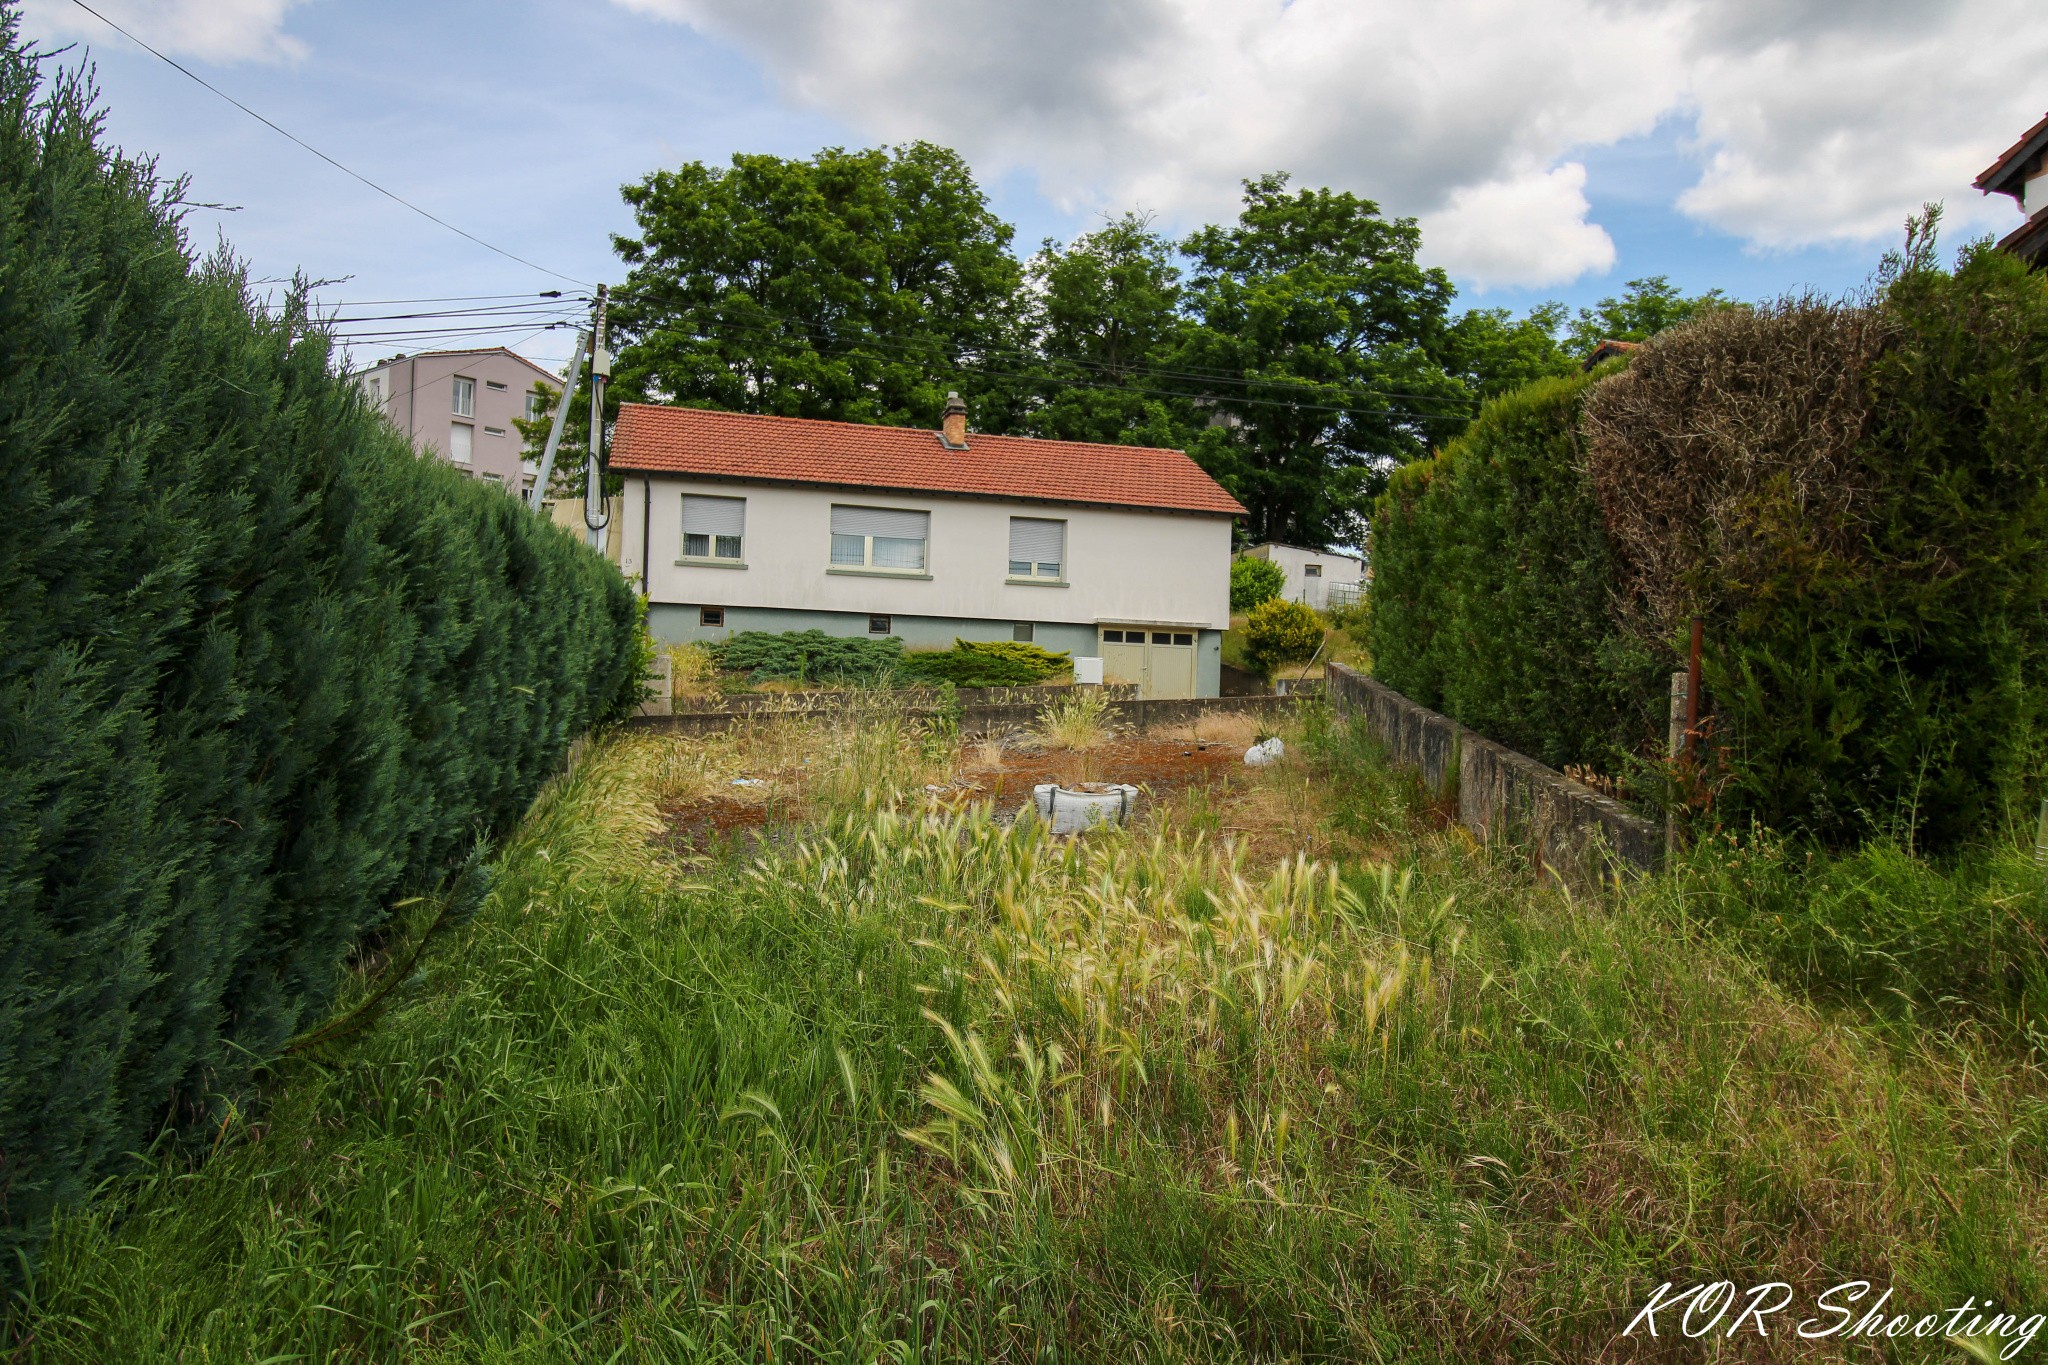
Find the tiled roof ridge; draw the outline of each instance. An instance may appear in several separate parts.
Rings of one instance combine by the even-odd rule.
[[[870,423],[828,418],[810,418],[778,414],[748,413],[719,408],[706,408],[677,404],[621,402],[621,410],[630,407],[664,411],[699,413],[755,421],[845,428],[860,432],[919,433],[929,435],[938,443],[940,434],[937,428],[881,423]],[[1025,442],[1041,446],[1120,452],[1159,452],[1185,456],[1186,452],[1176,447],[1132,445],[970,431],[967,438],[969,452],[977,440]]]

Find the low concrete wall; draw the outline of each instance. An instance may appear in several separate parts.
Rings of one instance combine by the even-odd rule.
[[[1395,762],[1416,769],[1430,790],[1447,793],[1454,782],[1460,822],[1479,833],[1526,841],[1542,864],[1576,886],[1595,886],[1617,865],[1652,872],[1662,865],[1665,839],[1662,827],[1627,811],[1622,805],[1415,702],[1346,666],[1332,664],[1328,670],[1326,694],[1339,713],[1370,728]]]
[[[742,720],[783,716],[822,720],[873,701],[859,694],[811,693],[792,697],[775,707],[760,706],[723,711],[681,712],[670,715],[639,715],[625,722],[627,727],[683,736],[715,732]],[[1113,723],[1124,729],[1140,731],[1190,724],[1205,714],[1239,714],[1280,717],[1290,714],[1301,703],[1295,698],[1269,697],[1166,699],[1111,699],[1108,710]],[[1028,730],[1037,723],[1046,701],[966,704],[962,706],[961,733],[973,736]],[[930,715],[933,708],[896,697],[911,715]]]

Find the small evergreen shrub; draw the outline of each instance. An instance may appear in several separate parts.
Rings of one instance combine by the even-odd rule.
[[[957,687],[990,687],[1031,685],[1041,680],[1044,675],[1030,663],[997,655],[983,654],[957,648],[950,650],[905,653],[898,674],[903,681],[920,685],[945,683]]]
[[[1285,570],[1278,564],[1269,560],[1240,556],[1232,561],[1230,571],[1230,611],[1234,614],[1247,613],[1263,603],[1277,598],[1285,588]]]
[[[85,78],[62,71],[45,87],[41,60],[18,44],[15,9],[0,5],[0,477],[11,498],[0,575],[0,1281],[18,1273],[56,1208],[78,1201],[161,1134],[215,1133],[265,1065],[333,1001],[343,961],[401,898],[433,894],[489,834],[512,827],[582,732],[639,701],[639,612],[618,570],[499,491],[413,449],[360,397],[297,293],[271,318],[226,253],[195,262],[179,218],[179,188],[103,147]]]
[[[894,674],[903,656],[902,642],[898,637],[835,636],[816,629],[791,632],[740,631],[722,641],[705,646],[719,670],[745,675],[754,681],[833,682],[876,682]]]
[[[1245,658],[1262,672],[1268,673],[1277,666],[1289,663],[1305,663],[1315,655],[1325,636],[1325,623],[1319,614],[1304,604],[1272,599],[1253,609],[1243,629]]]
[[[961,687],[1023,686],[1043,682],[1071,671],[1071,661],[1067,653],[1050,651],[1033,643],[1014,641],[971,641],[956,638],[952,650],[907,653],[899,671],[904,680],[915,683],[947,683]]]

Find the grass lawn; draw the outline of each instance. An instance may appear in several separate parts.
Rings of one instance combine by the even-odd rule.
[[[1946,1001],[1827,966],[1875,882],[1848,875],[1834,903],[1846,929],[1788,928],[1777,900],[1798,869],[1719,850],[1698,868],[1594,897],[1539,884],[1515,853],[1446,829],[1370,748],[1311,712],[1282,766],[1177,789],[1132,830],[1057,841],[984,798],[1007,753],[921,733],[884,705],[834,730],[782,720],[703,740],[617,738],[594,745],[503,850],[475,917],[438,935],[371,1023],[276,1067],[268,1100],[199,1153],[161,1153],[138,1179],[64,1219],[0,1340],[15,1360],[1306,1360],[1965,1359],[1939,1340],[1799,1341],[1786,1330],[1714,1344],[1618,1334],[1659,1283],[1791,1281],[1805,1297],[1852,1278],[1891,1288],[1901,1312],[1984,1301],[2048,1309],[2048,1088],[2026,1035],[2034,986],[1962,977]],[[397,942],[363,960],[359,999],[410,955]],[[748,818],[676,823],[724,802]],[[1986,874],[1994,902],[2022,862]]]

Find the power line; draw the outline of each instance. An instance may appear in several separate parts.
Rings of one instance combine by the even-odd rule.
[[[548,290],[529,293],[473,296],[450,296],[392,299],[334,301],[323,301],[321,307],[356,307],[405,305],[435,303],[462,303],[513,300],[558,300],[565,297],[562,290]],[[588,296],[568,296],[573,299],[588,301]]]
[[[588,286],[590,282],[555,271],[490,243],[430,212],[346,166],[220,89],[94,9],[83,0],[71,0],[75,5],[204,88],[352,178],[426,219],[494,253],[530,268],[576,284]]]

